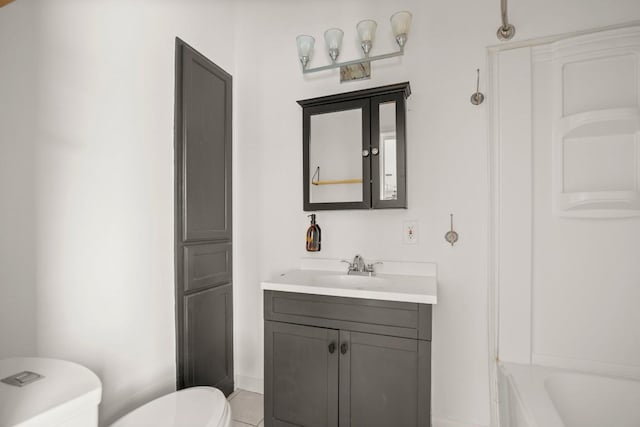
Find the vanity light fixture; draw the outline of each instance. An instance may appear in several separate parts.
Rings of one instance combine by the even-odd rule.
[[[313,52],[315,40],[311,35],[299,35],[296,39],[299,59],[302,65],[303,74],[338,68],[340,68],[340,74],[341,82],[351,80],[370,78],[370,62],[404,55],[404,47],[407,40],[413,14],[407,11],[401,11],[393,14],[390,19],[392,30],[399,48],[399,51],[375,56],[370,56],[377,27],[377,22],[369,19],[360,21],[356,27],[362,50],[365,58],[342,62],[337,62],[341,47],[344,32],[337,28],[332,28],[324,32],[325,41],[332,64],[313,68],[308,68]]]

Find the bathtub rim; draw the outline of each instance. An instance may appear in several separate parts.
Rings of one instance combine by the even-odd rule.
[[[554,367],[532,364],[523,364],[500,361],[497,366],[513,393],[529,427],[566,427],[561,417],[546,386],[548,379],[556,375],[577,375],[604,378],[616,381],[628,381],[640,383],[638,379],[633,376],[612,375],[612,374]],[[498,405],[504,404],[501,398]]]
[[[498,366],[514,395],[523,414],[528,427],[566,427],[558,412],[545,385],[547,378],[554,374],[567,373],[585,373],[539,365],[527,364],[529,365],[500,361]],[[499,404],[503,404],[502,400]]]

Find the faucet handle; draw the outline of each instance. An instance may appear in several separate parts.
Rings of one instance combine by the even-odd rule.
[[[358,268],[357,267],[355,264],[350,261],[346,260],[340,260],[340,262],[347,263],[348,265],[348,271],[353,271]]]
[[[384,263],[380,261],[377,261],[372,263],[366,264],[366,271],[371,273],[375,273],[375,265],[381,265]]]

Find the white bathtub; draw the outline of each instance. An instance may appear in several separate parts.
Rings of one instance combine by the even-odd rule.
[[[499,371],[500,427],[640,427],[640,381],[604,376],[587,374],[533,365],[523,365],[501,362]]]

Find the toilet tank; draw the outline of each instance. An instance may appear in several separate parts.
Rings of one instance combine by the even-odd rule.
[[[0,427],[98,427],[98,406],[101,400],[102,389],[100,380],[92,371],[78,364],[62,360],[39,358],[12,358],[0,360],[0,422]]]

